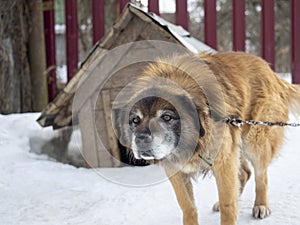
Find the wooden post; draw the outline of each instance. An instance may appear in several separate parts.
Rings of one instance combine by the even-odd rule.
[[[291,59],[292,82],[295,83],[299,84],[300,82],[300,31],[300,1],[298,0],[291,0],[291,50],[292,54]]]
[[[176,23],[177,25],[181,25],[184,29],[188,30],[188,17],[187,4],[187,0],[176,0]]]
[[[261,1],[262,5],[262,20],[261,24],[262,24],[261,30],[262,42],[262,56],[270,65],[273,70],[275,69],[275,39],[274,18],[274,0],[263,0]]]
[[[159,0],[148,0],[148,11],[151,12],[155,13],[155,14],[159,15]]]
[[[76,71],[78,67],[78,27],[77,6],[77,0],[65,0],[65,11],[66,33],[66,56],[68,81],[72,78]]]
[[[29,34],[29,51],[30,71],[31,75],[32,95],[32,101],[33,111],[42,111],[48,102],[47,78],[46,77],[46,57],[45,48],[44,29],[43,10],[41,6],[42,5],[42,1],[33,0],[29,0],[30,8],[31,28]]]
[[[53,101],[57,94],[56,77],[56,52],[55,31],[55,26],[54,5],[54,0],[43,0],[44,4],[44,22],[45,34],[46,56],[47,73],[48,89],[48,97],[49,103]]]
[[[104,36],[105,32],[105,0],[92,0],[92,14],[93,32],[93,44],[94,44],[98,41]]]
[[[232,3],[232,19],[233,39],[233,50],[236,51],[245,51],[245,0],[233,0]]]
[[[216,0],[204,0],[204,21],[205,43],[211,47],[217,50],[217,23],[216,4]]]

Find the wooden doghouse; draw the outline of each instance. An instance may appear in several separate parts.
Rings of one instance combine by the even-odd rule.
[[[208,51],[213,52],[213,50],[198,40],[190,36],[189,32],[180,27],[167,22],[161,18],[154,14],[148,13],[129,3],[118,20],[104,38],[95,45],[73,78],[59,94],[54,101],[47,106],[42,113],[38,121],[41,126],[53,126],[54,129],[77,124],[79,124],[82,140],[82,152],[88,167],[114,167],[120,165],[121,156],[119,144],[111,124],[111,113],[112,103],[122,88],[135,79],[142,71],[148,61],[155,60],[157,57],[170,54],[173,50],[163,41],[176,44],[186,50],[193,52]],[[146,42],[139,42],[137,41],[149,40]],[[178,52],[177,47],[173,52]],[[153,40],[161,41],[158,43]]]

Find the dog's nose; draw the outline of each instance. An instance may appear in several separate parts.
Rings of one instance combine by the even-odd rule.
[[[150,134],[145,133],[141,133],[137,135],[136,136],[135,140],[136,144],[142,145],[144,144],[148,144],[152,142],[152,135]]]

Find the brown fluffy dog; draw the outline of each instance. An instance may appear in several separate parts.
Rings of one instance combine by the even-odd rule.
[[[183,213],[183,225],[198,225],[197,211],[195,207],[191,181],[191,177],[208,170],[212,170],[218,186],[219,200],[213,207],[215,211],[220,211],[222,225],[233,225],[237,223],[237,200],[251,174],[247,161],[251,162],[255,171],[256,195],[252,214],[256,218],[264,218],[270,214],[267,195],[268,183],[267,172],[268,166],[278,151],[284,137],[284,127],[251,126],[247,125],[237,127],[224,123],[224,118],[233,117],[245,120],[252,120],[282,122],[288,122],[289,108],[296,113],[300,113],[300,88],[295,85],[291,85],[277,77],[266,62],[259,58],[248,54],[236,52],[229,53],[203,54],[196,56],[179,56],[152,63],[147,67],[142,75],[132,86],[133,95],[130,99],[128,118],[122,117],[126,124],[121,129],[120,139],[122,143],[130,147],[134,154],[135,158],[158,162],[163,165],[175,191],[178,201]]]

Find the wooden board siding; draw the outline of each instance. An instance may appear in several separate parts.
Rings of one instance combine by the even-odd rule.
[[[79,113],[79,122],[82,140],[82,153],[84,157],[85,162],[85,166],[89,168],[95,168],[99,166],[98,158],[97,149],[96,135],[94,127],[94,120],[92,112],[92,106],[90,101],[88,101]]]
[[[114,158],[113,165],[115,166],[119,166],[120,164],[120,154],[117,137],[116,137],[112,124],[112,117],[111,119],[112,111],[112,107],[111,103],[110,90],[103,90],[101,94],[102,96],[103,108],[105,109],[103,110],[104,116],[104,121],[106,126],[107,140],[109,146],[109,150],[111,154]]]

